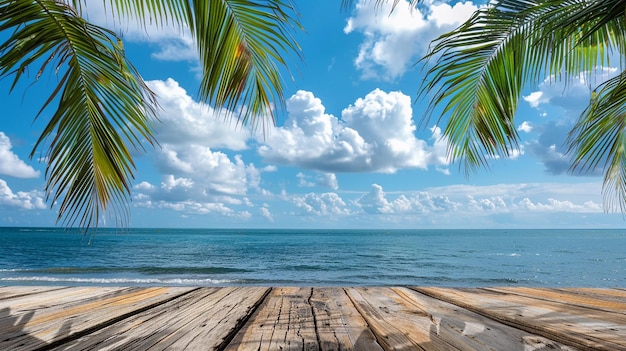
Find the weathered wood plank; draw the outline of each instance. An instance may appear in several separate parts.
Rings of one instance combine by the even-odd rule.
[[[366,321],[376,336],[380,345],[386,350],[424,350],[420,345],[432,342],[430,336],[432,323],[429,316],[426,312],[413,308],[408,308],[400,302],[398,295],[389,288],[351,288],[346,290],[349,297]],[[438,345],[442,348],[446,346],[450,346],[448,350],[459,350],[449,345]]]
[[[516,287],[472,289],[425,288],[281,288],[271,289],[251,287],[201,288],[31,287],[0,287],[0,350],[56,349],[61,350],[259,350],[522,350],[571,350],[556,341],[585,350],[626,350],[626,289],[572,289],[522,288]]]
[[[510,294],[515,294],[532,298],[542,299],[555,302],[564,303],[570,306],[576,306],[594,309],[599,309],[607,312],[616,313],[621,313],[626,314],[626,298],[621,299],[608,299],[604,296],[593,295],[589,293],[587,295],[580,290],[576,291],[571,290],[539,288],[515,287],[505,288],[487,288],[486,290]]]
[[[240,322],[249,316],[259,302],[269,290],[269,288],[245,288],[229,287],[227,288],[202,288],[181,297],[138,314],[66,344],[62,345],[62,350],[215,350],[238,326]]]
[[[35,310],[52,308],[56,306],[62,306],[68,303],[76,303],[83,300],[90,300],[113,293],[122,293],[121,288],[117,287],[67,287],[69,288],[45,290],[42,293],[28,294],[18,292],[10,298],[0,300],[0,308],[10,308],[14,310]],[[129,287],[124,290],[129,290]]]
[[[56,290],[67,289],[67,287],[45,286],[4,286],[0,288],[0,300],[4,300],[9,299],[16,298],[24,296],[38,294]]]
[[[225,349],[226,350],[318,350],[318,342],[312,308],[309,302],[312,295],[312,288],[274,288],[256,312]]]
[[[21,298],[9,307],[2,308],[0,318],[0,329],[2,333],[0,340],[0,350],[29,350],[60,342],[65,339],[88,332],[142,310],[162,303],[193,290],[189,288],[134,288],[130,289],[110,288],[95,288],[91,290],[87,288],[72,288],[65,291],[65,295],[58,296],[55,291],[51,292],[52,298],[47,295]]]
[[[573,294],[578,294],[588,296],[599,299],[608,301],[612,301],[622,303],[626,303],[626,291],[617,289],[586,288],[560,288],[559,290],[566,291]],[[621,313],[622,312],[626,313],[626,309],[622,311],[613,311]]]
[[[392,288],[403,300],[395,300],[407,307],[409,311],[414,310],[426,312],[431,323],[430,330],[430,340],[440,338],[442,343],[435,343],[419,344],[426,350],[449,350],[448,346],[441,349],[436,346],[448,344],[460,350],[488,351],[513,350],[553,350],[570,351],[574,349],[545,338],[514,328],[507,326],[455,305],[435,299],[406,288]]]
[[[623,314],[607,312],[601,310],[585,308],[512,294],[499,293],[482,289],[459,289],[415,287],[416,291],[470,310],[497,321],[580,349],[589,350],[626,350],[626,320]]]
[[[454,305],[434,299],[405,288],[359,288],[347,290],[349,295],[364,315],[366,320],[386,350],[422,350],[437,351],[460,350],[484,351],[517,350],[536,350],[544,347],[554,350],[572,351],[572,349],[548,339],[506,326]]]
[[[313,309],[318,336],[320,350],[324,351],[339,350],[344,350],[348,351],[352,350],[373,351],[382,350],[375,337],[368,327],[366,322],[349,299],[344,289],[340,288],[314,288],[313,293],[309,301]]]

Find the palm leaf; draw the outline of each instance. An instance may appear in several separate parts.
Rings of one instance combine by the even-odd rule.
[[[592,101],[582,114],[568,138],[568,144],[573,157],[572,171],[592,172],[598,167],[604,167],[605,171],[603,190],[606,210],[620,210],[622,214],[626,212],[626,78],[626,72],[622,72],[619,76],[613,78],[602,84],[592,95]]]
[[[0,1],[0,31],[13,31],[9,39],[0,45],[0,76],[14,75],[14,86],[31,66],[39,65],[38,77],[52,64],[59,77],[57,86],[43,105],[38,115],[39,117],[49,105],[56,104],[56,109],[33,149],[31,158],[39,147],[48,142],[46,177],[46,190],[53,205],[60,200],[58,220],[66,224],[84,227],[97,226],[106,211],[111,210],[119,225],[127,222],[127,206],[134,166],[127,144],[139,149],[144,140],[153,141],[150,120],[154,116],[156,100],[138,73],[126,59],[117,37],[110,31],[90,24],[78,16],[72,7],[62,2],[41,0],[37,1]]]
[[[533,1],[499,0],[487,8],[480,9],[465,23],[455,30],[436,39],[424,60],[435,60],[434,64],[427,72],[426,78],[420,89],[420,96],[429,96],[429,105],[422,123],[428,123],[434,113],[441,113],[438,124],[449,118],[443,134],[450,140],[449,155],[468,171],[487,165],[490,158],[509,155],[510,150],[518,147],[518,136],[514,127],[514,117],[522,89],[529,84],[537,84],[547,75],[566,80],[583,71],[590,71],[608,63],[613,49],[624,50],[623,25],[624,1],[571,1],[553,0]]]
[[[295,6],[290,0],[269,0],[261,1],[239,0],[221,0],[169,1],[110,0],[109,5],[114,14],[134,17],[145,24],[149,22],[161,25],[171,23],[190,30],[196,42],[203,74],[199,92],[200,99],[214,106],[216,110],[226,109],[228,116],[236,116],[242,124],[249,123],[256,128],[261,121],[264,129],[267,119],[274,121],[275,107],[284,107],[283,80],[279,72],[280,67],[289,71],[286,59],[290,54],[299,57],[301,50],[293,36],[294,30],[301,28]],[[78,7],[84,1],[73,0]],[[260,120],[256,117],[267,117]]]
[[[193,2],[194,18],[189,20],[192,33],[196,39],[204,75],[201,83],[200,94],[202,99],[212,102],[218,107],[224,107],[231,111],[236,111],[239,107],[238,118],[243,123],[252,123],[256,128],[257,116],[267,116],[274,120],[274,103],[278,103],[280,108],[285,106],[279,66],[287,67],[284,56],[294,53],[299,56],[300,49],[292,35],[293,29],[299,27],[294,6],[289,1],[272,0],[260,2],[227,0],[207,1],[198,0]]]

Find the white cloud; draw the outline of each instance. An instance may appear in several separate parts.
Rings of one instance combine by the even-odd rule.
[[[340,187],[339,186],[335,173],[321,173],[317,178],[317,182],[320,186],[336,190]]]
[[[298,179],[298,187],[311,187],[318,186],[335,190],[339,188],[338,182],[335,173],[324,173],[318,174],[314,179],[312,176],[308,176],[301,172],[299,172],[296,176]]]
[[[532,124],[528,121],[524,121],[518,126],[517,130],[520,131],[527,133],[528,133],[532,132],[533,128]]]
[[[527,96],[523,96],[523,100],[524,100],[529,103],[530,107],[536,108],[541,104],[549,102],[549,98],[544,96],[543,92],[540,91],[536,91],[531,93]]]
[[[315,183],[308,180],[307,179],[308,177],[304,174],[301,172],[299,172],[296,176],[298,179],[298,186],[301,187],[314,187],[315,185]]]
[[[12,150],[12,145],[10,139],[2,132],[0,132],[0,174],[6,175],[19,178],[35,178],[39,177],[40,173],[20,159]]]
[[[539,90],[532,92],[528,95],[522,98],[528,102],[531,107],[539,109],[544,105],[550,105],[562,109],[565,115],[571,119],[576,118],[589,102],[591,91],[604,82],[616,76],[621,72],[616,68],[610,67],[603,67],[590,72],[582,72],[576,75],[572,76],[569,80],[556,78],[552,76],[545,78],[543,82],[539,85]]]
[[[264,206],[259,209],[261,216],[265,217],[266,218],[271,222],[275,221],[274,220],[272,215],[268,208]]]
[[[363,33],[365,38],[355,61],[355,66],[362,71],[363,77],[387,80],[392,80],[404,74],[410,65],[417,61],[419,56],[425,53],[431,41],[440,35],[453,29],[466,20],[479,8],[471,2],[459,2],[451,6],[447,2],[437,1],[426,1],[414,9],[410,8],[406,0],[402,0],[391,14],[392,1],[386,2],[381,9],[376,9],[375,1],[361,0],[357,3],[355,15],[348,19],[343,31],[347,34],[357,31]]]
[[[364,195],[357,200],[357,202],[364,211],[368,213],[393,213],[394,211],[393,207],[389,201],[387,200],[384,192],[381,186],[376,184],[373,184],[370,192]],[[402,205],[405,207],[406,203]]]
[[[193,143],[207,147],[221,147],[236,150],[246,149],[246,142],[250,137],[250,131],[246,128],[236,126],[235,122],[230,123],[226,120],[224,111],[216,111],[211,107],[193,100],[181,86],[174,80],[170,78],[165,81],[156,80],[147,82],[148,85],[158,96],[161,109],[158,116],[160,121],[156,126],[157,138],[161,144],[184,144]]]
[[[342,172],[372,172],[395,173],[398,169],[413,168],[427,169],[429,165],[448,165],[446,140],[441,138],[439,128],[432,128],[434,143],[431,147],[424,141],[416,138],[414,134],[416,128],[412,119],[411,98],[399,92],[388,93],[376,89],[342,111],[342,120],[326,113],[322,101],[309,92],[299,91],[286,101],[289,117],[284,126],[273,130],[271,135],[265,139],[265,144],[260,146],[258,151],[267,161],[282,164],[294,165],[302,168],[331,173]]]
[[[519,207],[532,211],[547,212],[580,212],[584,213],[587,212],[602,212],[602,205],[591,201],[586,202],[582,204],[575,204],[570,201],[557,200],[550,197],[546,202],[533,202],[528,198],[524,198],[518,203]]]
[[[175,174],[180,174],[192,179],[195,183],[202,184],[204,189],[223,194],[245,194],[248,184],[249,177],[247,171],[254,169],[254,165],[245,165],[241,157],[236,156],[232,162],[227,155],[218,151],[214,152],[209,148],[191,144],[178,146],[164,145],[162,152],[159,153],[160,161],[159,167],[163,170],[171,172]]]
[[[154,190],[156,187],[148,182],[144,181],[143,181],[133,187],[135,188],[133,189],[141,190],[145,190],[143,191],[150,190]]]
[[[303,196],[295,197],[293,201],[297,207],[302,208],[307,214],[324,215],[348,215],[350,212],[342,198],[338,194],[329,192],[320,194],[310,193]]]
[[[222,152],[214,152],[208,148],[191,144],[186,146],[182,145],[173,146],[164,144],[162,151],[158,153],[157,166],[164,172],[160,186],[156,186],[148,182],[143,181],[134,187],[134,202],[137,206],[148,207],[166,208],[191,213],[216,213],[228,216],[247,216],[236,211],[230,206],[251,206],[250,200],[244,196],[252,190],[264,193],[263,189],[259,189],[260,177],[260,171],[252,164],[245,164],[239,155],[232,160]]]
[[[444,214],[457,214],[461,216],[487,216],[499,213],[515,213],[538,212],[601,213],[602,209],[600,191],[601,185],[597,183],[585,183],[574,186],[566,184],[546,183],[534,184],[504,184],[488,186],[480,186],[460,185],[432,188],[416,192],[403,192],[392,194],[386,193],[380,185],[373,184],[369,192],[358,198],[355,202],[365,213],[381,215],[396,215],[413,214],[423,216],[440,216]]]
[[[413,213],[422,214],[453,211],[460,207],[462,203],[451,201],[447,196],[439,195],[433,195],[427,192],[418,192],[402,194],[393,200],[389,200],[381,185],[373,184],[369,193],[365,194],[356,200],[356,204],[369,214],[398,214]]]
[[[47,207],[43,199],[44,193],[37,191],[24,192],[20,191],[15,194],[8,185],[6,181],[0,178],[0,207],[13,207],[30,210],[33,209],[44,209]]]
[[[155,127],[160,146],[156,150],[154,160],[156,168],[162,173],[161,185],[157,186],[144,181],[134,187],[134,197],[136,206],[164,208],[195,214],[215,213],[233,217],[246,218],[252,216],[248,211],[237,212],[233,206],[251,206],[250,200],[245,196],[252,190],[263,194],[267,192],[260,188],[262,171],[269,172],[277,171],[275,166],[268,166],[261,170],[257,169],[253,164],[246,164],[240,155],[231,156],[216,149],[244,150],[251,135],[250,131],[224,122],[225,111],[217,112],[210,107],[195,101],[187,93],[174,79],[164,81],[149,81],[149,85],[159,97],[159,102],[162,108],[159,112],[159,121]]]

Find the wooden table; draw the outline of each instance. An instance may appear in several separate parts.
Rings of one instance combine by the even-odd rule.
[[[0,350],[481,350],[542,350],[626,350],[626,289],[559,289],[512,287],[500,288],[363,287],[350,288],[330,287],[218,287],[44,287],[10,286],[0,288]]]

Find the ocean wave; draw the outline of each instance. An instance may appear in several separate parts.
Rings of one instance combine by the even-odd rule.
[[[54,284],[65,283],[63,284],[114,285],[121,285],[144,286],[148,285],[199,286],[225,285],[228,284],[237,284],[239,280],[221,279],[215,279],[167,278],[87,278],[69,277],[63,278],[59,277],[39,276],[31,276],[27,277],[6,277],[0,278],[0,281],[17,283],[30,282]]]
[[[82,274],[105,273],[138,273],[146,275],[179,275],[183,274],[188,275],[199,274],[203,275],[214,274],[245,273],[250,272],[250,270],[238,268],[224,267],[151,267],[147,266],[133,267],[106,267],[93,266],[89,267],[51,267],[23,269],[0,269],[0,272],[22,272],[46,274]]]

